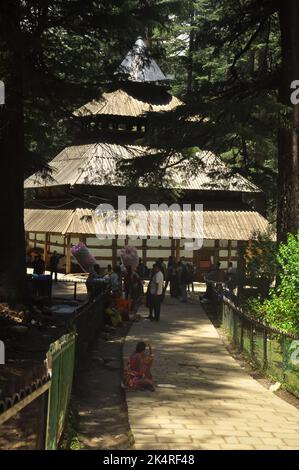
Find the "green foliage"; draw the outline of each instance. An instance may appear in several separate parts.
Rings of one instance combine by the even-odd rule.
[[[69,0],[63,1],[25,0],[14,4],[20,4],[20,14],[23,74],[23,96],[25,144],[27,149],[25,161],[26,176],[38,169],[38,156],[43,166],[44,161],[49,161],[63,148],[74,141],[73,128],[70,118],[73,110],[90,100],[99,97],[108,82],[113,81],[113,73],[138,36],[144,36],[153,28],[167,21],[171,12],[176,11],[180,2],[176,0],[113,0]],[[6,2],[0,2],[0,25],[1,37],[18,44],[13,31],[7,31],[6,17],[7,13]],[[5,70],[2,70],[2,58],[7,47],[0,40],[0,78],[5,81]],[[17,9],[11,9],[11,15],[17,14]]]
[[[278,270],[279,282],[277,286],[272,288],[268,299],[264,300],[256,298],[247,302],[250,312],[263,321],[270,325],[282,331],[299,334],[299,232],[295,235],[289,233],[287,242],[279,245],[278,251],[276,257],[276,261],[278,265]],[[272,253],[270,259],[272,261]]]
[[[248,243],[247,246],[240,250],[239,256],[244,259],[244,271],[243,275],[246,280],[245,283],[258,288],[258,298],[266,298],[269,293],[270,287],[274,279],[276,268],[276,248],[273,239],[273,230],[270,229],[266,232],[256,232]]]
[[[275,220],[277,167],[277,130],[281,123],[281,119],[286,119],[285,111],[277,103],[278,76],[281,65],[281,51],[279,22],[275,2],[267,1],[248,0],[240,2],[233,0],[184,0],[176,14],[172,16],[168,25],[157,27],[154,31],[153,43],[160,44],[161,66],[173,78],[172,91],[185,101],[186,107],[172,117],[159,117],[153,122],[147,143],[155,145],[157,143],[167,148],[175,145],[179,148],[198,146],[201,150],[209,150],[223,157],[226,164],[262,188],[266,193],[268,204],[268,218]],[[203,117],[201,121],[192,123],[181,118],[187,114]],[[159,129],[158,135],[153,132],[154,127]]]
[[[85,448],[84,444],[80,440],[77,430],[78,426],[78,414],[76,410],[71,406],[69,412],[64,431],[61,440],[59,447],[60,450],[84,450]]]
[[[280,245],[278,252],[277,261],[279,265],[279,273],[280,281],[278,286],[271,291],[270,298],[263,303],[261,308],[265,313],[265,318],[267,322],[285,331],[299,333],[299,231],[296,235],[289,234],[287,242]]]

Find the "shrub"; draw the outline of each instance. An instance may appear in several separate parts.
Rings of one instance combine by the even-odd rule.
[[[289,234],[287,242],[280,244],[276,258],[278,266],[279,284],[270,290],[269,298],[265,300],[256,299],[251,299],[246,303],[253,315],[270,325],[286,332],[299,334],[299,232],[295,235]]]
[[[276,246],[273,240],[273,233],[270,228],[267,232],[263,233],[258,232],[254,233],[252,238],[248,243],[243,253],[240,253],[244,260],[244,272],[243,276],[245,280],[250,286],[254,286],[258,288],[258,297],[262,299],[266,298],[269,293],[270,287],[274,280],[276,267]]]
[[[295,235],[289,233],[287,242],[280,244],[277,257],[280,281],[277,287],[271,290],[269,299],[265,300],[261,306],[261,311],[265,311],[265,318],[267,322],[276,327],[289,332],[299,333],[299,232]]]

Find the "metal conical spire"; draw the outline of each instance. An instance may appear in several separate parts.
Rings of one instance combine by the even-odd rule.
[[[148,48],[142,38],[138,38],[131,50],[130,50],[117,71],[116,74],[128,80],[135,82],[157,82],[166,81],[167,79],[159,67],[156,62],[151,56]]]

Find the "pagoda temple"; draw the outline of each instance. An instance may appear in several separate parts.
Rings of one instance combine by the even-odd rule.
[[[114,81],[100,98],[82,106],[74,112],[72,117],[76,131],[73,145],[64,149],[50,162],[51,176],[46,178],[38,173],[25,180],[26,201],[25,220],[27,246],[43,249],[45,260],[55,250],[66,257],[66,273],[80,269],[71,255],[71,246],[83,240],[102,268],[115,263],[120,249],[126,244],[137,246],[140,257],[149,268],[158,257],[166,259],[171,255],[177,258],[183,256],[204,271],[219,260],[222,268],[226,268],[230,260],[237,267],[239,246],[251,238],[254,232],[267,230],[268,223],[263,214],[263,193],[259,188],[238,174],[233,174],[218,157],[204,150],[197,154],[202,163],[197,170],[188,175],[182,167],[171,166],[166,172],[166,185],[157,197],[142,179],[132,188],[125,184],[116,172],[119,162],[149,156],[158,150],[140,144],[147,131],[148,116],[152,113],[165,113],[183,105],[181,101],[170,94],[167,79],[151,55],[143,39],[138,39],[118,69]],[[167,214],[158,207],[154,215],[159,220],[154,235],[147,223],[148,201],[159,204],[170,202],[169,195],[173,190],[179,193],[178,204],[203,204],[202,249],[186,249],[187,237],[177,225],[174,212],[170,208]],[[99,215],[96,209],[103,203],[116,207],[118,196],[127,196],[129,203],[142,203],[147,207],[144,211],[136,209],[125,211],[125,224],[115,224],[108,219],[99,221]],[[189,216],[195,219],[196,213],[192,208]]]

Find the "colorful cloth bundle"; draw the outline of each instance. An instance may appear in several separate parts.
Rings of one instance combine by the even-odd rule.
[[[91,272],[91,271],[96,263],[96,259],[92,256],[85,244],[83,242],[79,242],[79,243],[71,248],[72,255],[75,257],[78,263],[85,272]]]
[[[121,249],[120,255],[122,260],[122,261],[125,266],[131,266],[133,271],[137,268],[138,264],[138,253],[136,248],[131,246],[126,246]]]

